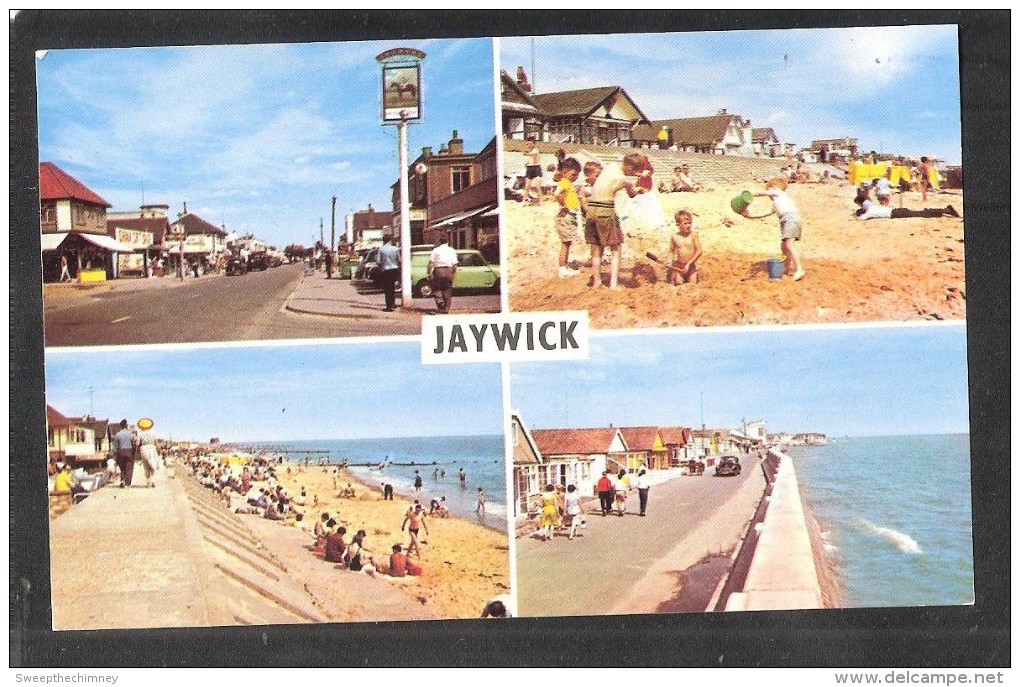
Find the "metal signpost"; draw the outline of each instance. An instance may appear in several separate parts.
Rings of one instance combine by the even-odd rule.
[[[422,51],[412,48],[395,48],[383,52],[375,57],[382,66],[382,125],[396,124],[398,133],[400,212],[401,280],[402,304],[407,305],[411,303],[410,251],[411,243],[409,194],[407,172],[407,126],[410,121],[416,121],[422,119],[422,94],[421,63],[427,55]]]

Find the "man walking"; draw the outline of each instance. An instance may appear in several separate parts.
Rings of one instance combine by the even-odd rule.
[[[634,484],[638,491],[640,516],[645,516],[647,507],[649,490],[650,486],[646,471],[642,468],[635,479]]]
[[[121,475],[121,488],[129,486],[132,481],[134,462],[134,438],[131,432],[127,428],[127,419],[122,419],[120,423],[120,430],[114,435],[114,445],[117,457],[117,463],[120,469]]]
[[[602,514],[605,517],[613,508],[613,502],[614,496],[612,483],[608,476],[608,472],[604,470],[601,477],[597,482],[596,487],[599,497]]]
[[[442,314],[449,313],[452,305],[453,287],[458,261],[456,250],[449,246],[448,232],[442,232],[439,244],[435,247],[430,255],[428,270],[438,313]]]
[[[395,307],[395,295],[396,283],[400,274],[400,258],[398,250],[392,241],[392,237],[385,237],[383,246],[378,250],[378,262],[381,272],[381,281],[385,296],[385,312],[392,312]]]

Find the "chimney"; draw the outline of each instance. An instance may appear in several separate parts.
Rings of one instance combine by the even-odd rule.
[[[457,130],[453,130],[452,137],[449,143],[449,153],[452,155],[463,155],[463,139],[459,138]]]
[[[725,108],[721,108],[718,112],[718,114],[723,115],[728,114],[727,109]]]
[[[430,146],[423,146],[422,149],[422,157],[427,158],[431,156],[432,154],[432,147]]]
[[[182,203],[183,207],[183,212],[180,214],[187,214],[187,208],[186,201],[183,201]]]
[[[449,154],[449,149],[448,151],[447,147],[445,143],[441,145],[438,154],[441,155],[445,155]]]

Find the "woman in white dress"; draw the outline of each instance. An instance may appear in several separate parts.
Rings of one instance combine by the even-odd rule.
[[[138,435],[139,453],[146,478],[146,486],[151,488],[156,486],[153,481],[153,476],[158,466],[159,455],[156,443],[156,437],[151,431],[154,423],[151,419],[143,418],[138,421],[137,425],[140,431]]]

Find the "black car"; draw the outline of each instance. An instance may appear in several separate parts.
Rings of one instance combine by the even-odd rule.
[[[735,476],[741,474],[741,467],[738,456],[722,456],[716,466],[715,471],[715,476]]]
[[[262,251],[257,253],[252,253],[248,259],[248,271],[262,271],[267,270],[270,264],[268,255]]]
[[[228,259],[225,268],[225,274],[229,276],[246,274],[248,270],[248,265],[245,259],[239,256],[235,256]]]

